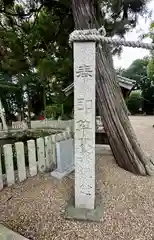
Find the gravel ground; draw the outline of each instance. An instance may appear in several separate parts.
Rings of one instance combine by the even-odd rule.
[[[98,188],[100,189],[103,200],[104,210],[104,215],[101,223],[93,223],[72,221],[68,221],[63,218],[63,212],[73,186],[73,180],[72,176],[65,178],[62,182],[58,182],[48,175],[39,176],[29,179],[25,183],[18,184],[11,188],[6,188],[0,192],[0,221],[9,227],[30,239],[45,240],[82,240],[80,239],[97,240],[101,239],[104,240],[150,240],[154,239],[154,177],[144,177],[136,176],[118,167],[115,162],[112,156],[102,156],[97,159],[96,170]],[[142,145],[148,153],[154,156],[154,128],[151,127],[154,123],[154,117],[131,117],[134,128],[138,136],[141,140]]]

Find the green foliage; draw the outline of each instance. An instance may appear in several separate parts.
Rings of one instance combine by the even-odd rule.
[[[109,1],[107,0],[100,0],[102,6],[102,10],[104,18],[103,21],[104,25],[108,31],[108,35],[112,36],[115,34],[122,36],[131,28],[135,27],[136,26],[137,18],[137,14],[142,12],[142,16],[143,15],[147,14],[147,10],[146,7],[147,1],[143,0],[133,0],[135,1],[129,0],[124,0],[126,1],[118,0]]]
[[[45,112],[44,110],[46,118],[58,119],[57,118],[57,117],[62,115],[63,110],[63,106],[60,104],[55,104],[47,106],[46,105]]]
[[[136,91],[132,92],[126,101],[127,106],[129,111],[130,111],[131,114],[135,114],[139,113],[140,108],[142,108],[143,104],[143,99],[140,91]]]
[[[139,89],[143,89],[141,90],[145,89],[146,85],[146,83],[148,80],[147,72],[147,68],[149,61],[149,57],[145,57],[142,59],[137,59],[132,63],[128,69],[124,70],[123,70],[121,75],[124,77],[130,78],[131,79],[136,80],[136,87]]]
[[[147,69],[148,76],[152,81],[154,78],[154,59],[152,58],[151,58],[148,64]]]
[[[154,106],[154,88],[152,82],[153,84],[153,76],[154,66],[153,61],[150,57],[146,57],[142,59],[138,59],[133,62],[130,67],[122,72],[122,76],[130,78],[136,80],[136,88],[141,90],[142,91],[143,103],[143,110],[148,114],[152,114]]]
[[[52,111],[56,117],[61,114],[59,106],[63,106],[63,117],[70,116],[73,100],[72,95],[65,99],[62,89],[73,82],[72,59],[72,50],[68,44],[69,35],[74,29],[74,24],[72,10],[72,0],[54,0],[50,1],[44,0],[28,1],[0,0],[0,72],[9,75],[11,79],[15,79],[16,83],[19,87],[19,91],[9,93],[0,89],[3,103],[8,114],[11,113],[20,112],[24,106],[28,103],[32,111],[38,114],[44,109],[45,102],[52,107]],[[113,36],[116,34],[122,36],[131,28],[135,27],[137,20],[137,14],[145,14],[146,4],[145,0],[133,0],[122,1],[116,0],[112,1],[104,0],[96,1],[96,7],[97,18],[100,13],[98,4],[102,6],[101,23],[105,26],[108,36]],[[122,48],[115,48],[113,52],[119,52]],[[2,80],[9,84],[5,78]],[[30,97],[25,97],[25,92]]]
[[[122,73],[123,76],[131,78],[136,80],[137,82],[136,86],[138,90],[139,89],[142,90],[143,102],[143,110],[148,114],[153,114],[154,104],[154,59],[154,53],[152,50],[149,57],[146,57],[142,59],[138,59],[132,63],[130,67],[124,71]],[[151,38],[152,42],[154,42],[154,22],[152,22],[149,29],[149,33],[144,35],[143,37],[146,38],[146,37]]]

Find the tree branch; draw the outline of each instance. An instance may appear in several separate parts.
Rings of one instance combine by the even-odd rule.
[[[44,5],[42,3],[39,8],[33,9],[35,8],[30,9],[27,13],[21,14],[22,13],[9,12],[4,9],[0,9],[0,13],[4,14],[8,16],[24,17],[27,17],[32,14],[38,12],[42,9]]]
[[[33,24],[31,28],[31,31],[33,29],[38,19],[39,14],[42,8],[43,8],[43,3],[38,9],[37,13],[36,11],[35,14],[35,18]]]

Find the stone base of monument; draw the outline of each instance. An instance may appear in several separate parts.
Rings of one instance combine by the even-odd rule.
[[[59,172],[59,170],[57,169],[51,172],[51,176],[59,180],[63,179],[64,177],[68,175],[73,171],[74,171],[74,166],[71,167],[65,171],[63,172]]]
[[[12,240],[10,239],[15,240],[28,240],[28,239],[22,236],[17,233],[16,233],[2,225],[1,223],[0,226],[0,239],[3,240],[10,240],[8,239]]]
[[[89,209],[81,208],[75,208],[75,203],[74,198],[70,199],[70,200],[66,209],[64,217],[67,219],[72,220],[84,221],[101,222],[103,214],[104,210],[103,212],[102,200],[100,196],[98,195],[95,200],[95,208],[93,210]]]

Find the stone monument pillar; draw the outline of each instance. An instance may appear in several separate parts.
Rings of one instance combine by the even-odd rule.
[[[74,45],[74,117],[75,133],[74,137],[75,143],[75,207],[77,208],[94,209],[95,201],[95,65],[96,67],[95,58],[96,51],[95,48],[95,42],[75,42]]]
[[[74,148],[75,162],[75,194],[70,200],[67,208],[65,217],[68,219],[84,220],[93,221],[100,221],[102,217],[103,209],[101,205],[101,198],[97,194],[95,197],[95,89],[96,67],[96,43],[92,41],[83,42],[79,41],[75,41],[73,44],[74,56],[74,140],[75,144]]]

